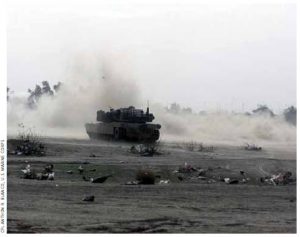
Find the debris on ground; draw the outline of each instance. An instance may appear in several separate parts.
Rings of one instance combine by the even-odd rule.
[[[169,184],[170,182],[170,180],[161,180],[160,179],[159,184]]]
[[[271,177],[269,176],[262,178],[260,178],[260,180],[262,183],[266,183],[275,185],[285,185],[291,183],[293,183],[297,180],[290,178],[292,177],[292,173],[289,171],[285,172],[276,174],[273,174]]]
[[[52,173],[53,172],[53,168],[54,168],[53,164],[47,164],[44,169],[44,172],[47,173]]]
[[[153,172],[149,170],[139,170],[136,175],[136,180],[139,181],[139,184],[154,184],[155,182],[155,176]]]
[[[47,164],[41,174],[40,172],[39,175],[37,177],[38,180],[54,180],[54,176],[55,174],[53,170],[54,167],[53,164]]]
[[[89,196],[87,196],[82,199],[82,201],[93,202],[95,200],[95,196],[93,195]]]
[[[136,181],[129,181],[124,184],[126,185],[139,185],[140,183],[141,182],[134,180]]]
[[[238,184],[239,182],[239,180],[235,179],[228,178],[224,178],[224,182],[228,184]]]
[[[54,180],[54,172],[53,174],[51,173],[52,174],[41,173],[37,173],[36,175],[36,179],[39,180]]]
[[[90,181],[93,183],[103,183],[110,177],[112,177],[112,175],[105,175],[107,176],[103,176],[95,178],[90,178]]]
[[[96,157],[96,155],[92,153],[88,156],[91,157]]]
[[[246,182],[250,181],[250,178],[244,178],[239,182],[244,183],[248,183]]]
[[[174,171],[174,173],[189,173],[194,172],[199,170],[195,168],[190,165],[186,162],[185,162],[184,166],[180,167],[179,168],[179,169]]]
[[[51,173],[49,173],[48,176],[48,180],[54,180],[54,174],[56,173],[53,172]]]
[[[55,174],[53,170],[53,165],[51,164],[46,165],[43,171],[38,173],[34,172],[36,171],[30,168],[32,167],[28,164],[24,170],[21,170],[23,174],[24,175],[20,178],[26,179],[30,179],[45,180],[54,180],[54,176]]]
[[[81,175],[82,174],[84,170],[81,165],[78,167],[78,170]]]
[[[155,177],[156,177],[152,171],[150,170],[139,170],[136,174],[136,180],[132,181],[129,181],[124,184],[127,185],[132,185],[149,184],[155,184]],[[167,184],[171,181],[169,180],[160,180],[159,184]]]
[[[95,172],[97,170],[95,168],[93,169],[88,170],[91,172]]]
[[[263,148],[254,144],[250,144],[246,143],[246,145],[244,147],[245,150],[252,151],[261,151],[262,149]]]
[[[36,178],[36,174],[34,170],[32,170],[30,164],[28,164],[25,169],[22,169],[21,171],[23,174],[24,175],[20,178],[27,179],[34,179]]]
[[[69,174],[73,174],[73,171],[72,170],[68,170],[67,173]]]
[[[210,183],[214,183],[218,182],[214,179],[210,179],[206,182],[210,184]]]
[[[198,171],[198,176],[204,176],[206,174],[206,170],[202,169],[201,169],[199,170]]]

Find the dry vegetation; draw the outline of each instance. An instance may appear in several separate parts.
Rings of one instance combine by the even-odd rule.
[[[206,152],[213,152],[215,148],[212,146],[207,146],[202,143],[197,142],[193,141],[189,141],[191,142],[184,142],[178,145],[181,148],[183,148],[189,151]]]
[[[42,140],[41,136],[37,133],[31,128],[26,128],[23,124],[19,124],[19,128],[21,128],[21,129],[17,138],[15,141],[11,151],[9,151],[9,153],[18,155],[33,156],[44,156],[46,152],[46,147]]]

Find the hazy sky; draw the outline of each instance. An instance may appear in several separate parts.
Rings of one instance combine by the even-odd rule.
[[[26,91],[45,79],[53,83],[64,80],[66,72],[74,57],[84,53],[98,54],[102,57],[107,52],[117,58],[115,67],[124,63],[130,67],[131,72],[143,92],[144,98],[166,104],[177,102],[185,106],[190,106],[197,110],[213,107],[232,109],[248,109],[260,104],[269,104],[275,111],[296,103],[296,4],[196,4],[189,2],[176,4],[171,1],[163,1],[141,5],[131,1],[126,1],[122,4],[109,1],[97,1],[97,5],[92,2],[83,1],[73,5],[65,1],[61,1],[54,3],[43,1],[43,5],[37,1],[33,4],[9,4],[8,17],[8,85],[16,92]]]

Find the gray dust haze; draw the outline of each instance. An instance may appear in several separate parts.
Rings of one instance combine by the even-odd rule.
[[[96,122],[96,110],[123,107],[131,105],[145,109],[149,99],[151,110],[156,118],[153,122],[162,123],[161,138],[168,140],[195,140],[201,142],[254,142],[258,141],[292,143],[296,142],[296,128],[284,121],[282,114],[283,109],[296,104],[296,9],[294,4],[200,4],[190,1],[182,5],[177,5],[167,0],[160,5],[149,2],[145,5],[139,4],[114,4],[104,1],[95,4],[91,2],[72,6],[65,3],[59,3],[59,8],[52,6],[50,2],[41,5],[37,2],[31,5],[21,4],[8,4],[8,86],[13,93],[8,103],[8,135],[16,135],[18,131],[18,124],[22,123],[28,127],[33,127],[42,135],[87,138],[84,127],[86,122]],[[52,86],[60,81],[63,85],[58,93],[52,97],[42,96],[36,109],[29,109],[26,105],[28,94],[26,90],[46,80]],[[267,104],[278,116],[250,116],[243,114],[256,108],[257,104]],[[164,108],[174,102],[193,109],[193,113],[170,113]],[[206,114],[199,115],[200,110],[205,110]]]
[[[8,103],[8,135],[16,135],[19,130],[18,124],[22,123],[29,128],[34,128],[36,132],[44,136],[80,138],[87,138],[84,126],[85,122],[96,122],[96,110],[123,107],[131,105],[145,109],[147,104],[143,97],[142,91],[134,78],[130,63],[118,64],[118,59],[124,61],[121,56],[117,57],[112,56],[103,58],[94,55],[80,54],[72,62],[60,91],[54,96],[42,96],[34,110],[27,106],[27,97],[13,96]],[[292,143],[296,142],[296,131],[295,127],[287,123],[282,116],[255,115],[237,114],[226,111],[208,111],[204,114],[179,112],[172,113],[166,109],[166,105],[161,103],[150,104],[150,109],[157,118],[153,121],[162,125],[161,140],[182,141],[215,142],[221,143],[240,142],[261,142]]]

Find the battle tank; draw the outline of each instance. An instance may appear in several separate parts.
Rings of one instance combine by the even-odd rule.
[[[112,109],[108,112],[101,110],[97,111],[97,119],[98,123],[89,123],[85,124],[86,129],[87,133],[91,139],[106,139],[123,140],[142,141],[153,142],[159,139],[160,134],[159,130],[162,126],[159,124],[155,124],[151,123],[154,119],[153,113],[149,113],[149,106],[145,112],[141,109],[137,109],[132,106],[127,107],[129,108]]]

